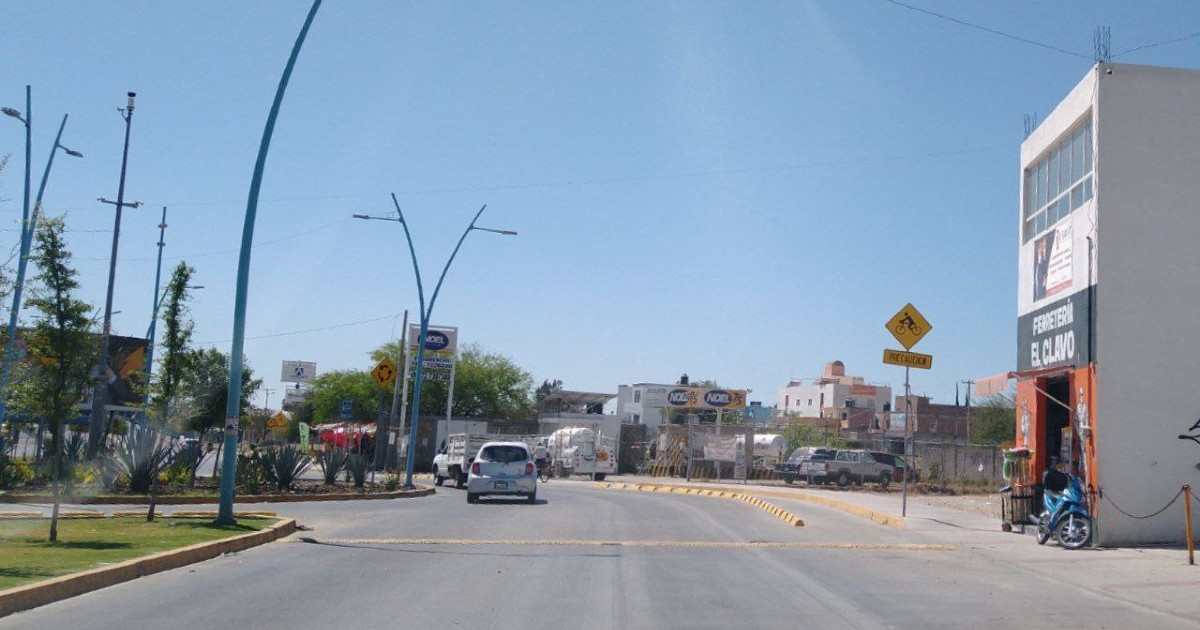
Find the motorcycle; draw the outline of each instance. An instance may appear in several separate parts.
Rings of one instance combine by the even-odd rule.
[[[1044,545],[1053,534],[1062,547],[1074,550],[1083,547],[1090,541],[1092,530],[1091,518],[1086,506],[1085,496],[1079,477],[1072,476],[1067,488],[1061,493],[1056,495],[1048,491],[1044,492],[1044,511],[1038,518],[1037,542]]]

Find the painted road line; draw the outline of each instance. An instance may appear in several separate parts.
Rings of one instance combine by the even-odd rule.
[[[804,526],[804,522],[799,516],[763,500],[746,493],[735,491],[716,491],[685,486],[680,486],[657,484],[638,484],[632,485],[623,483],[595,482],[595,488],[673,493],[687,495],[696,494],[700,495],[741,501],[765,511],[791,526],[796,527]]]
[[[660,540],[592,540],[548,539],[542,540],[419,538],[320,538],[294,535],[279,541],[289,543],[368,546],[373,545],[406,546],[463,546],[604,547],[675,548],[820,550],[891,551],[957,551],[957,545],[932,544],[806,543],[755,541],[682,541]]]

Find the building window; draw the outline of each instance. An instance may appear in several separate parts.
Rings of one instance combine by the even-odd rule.
[[[633,396],[633,402],[636,403],[640,403],[641,401],[641,390],[635,390]]]
[[[1027,242],[1040,234],[1091,199],[1093,195],[1092,173],[1093,160],[1092,119],[1090,115],[1079,125],[1051,147],[1045,155],[1025,170],[1024,179],[1023,220],[1023,242]]]
[[[633,414],[633,424],[641,424],[641,419],[640,414]]]
[[[808,398],[807,405],[810,407],[813,405],[811,397],[809,400]]]

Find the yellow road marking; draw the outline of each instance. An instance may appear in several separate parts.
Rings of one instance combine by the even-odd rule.
[[[825,550],[956,551],[957,545],[931,544],[881,544],[859,543],[800,543],[757,541],[740,542],[732,541],[681,541],[659,540],[590,540],[548,539],[544,540],[413,538],[320,538],[291,536],[279,542],[348,545],[452,546],[543,546],[600,547],[686,548],[745,549]]]
[[[697,495],[738,500],[762,509],[791,526],[798,527],[805,525],[799,516],[747,493],[736,491],[717,491],[681,486],[650,484],[633,484],[605,482],[595,482],[595,487],[601,488],[625,490],[674,493],[689,495],[694,491]]]

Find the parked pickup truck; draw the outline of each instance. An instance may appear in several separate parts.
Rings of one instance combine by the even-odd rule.
[[[810,479],[810,473],[815,473],[819,470],[820,476],[824,478],[825,468],[813,467],[814,462],[822,462],[833,458],[837,451],[831,448],[823,447],[803,447],[795,449],[788,459],[776,465],[775,471],[788,485],[799,479]],[[817,481],[813,476],[812,481]]]
[[[834,482],[843,488],[853,483],[862,484],[869,482],[875,482],[886,488],[890,484],[895,473],[893,466],[877,461],[869,452],[862,450],[839,450],[831,460],[809,462],[800,478],[806,478],[811,475],[813,483],[825,483]]]

